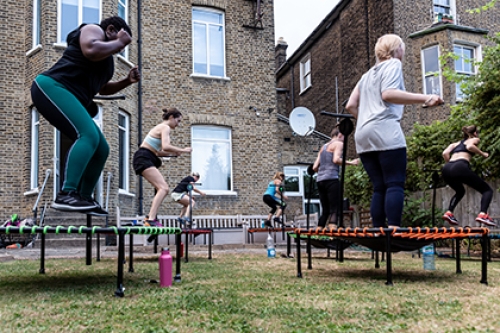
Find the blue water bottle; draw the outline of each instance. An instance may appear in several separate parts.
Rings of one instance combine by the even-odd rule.
[[[435,270],[434,252],[434,248],[432,243],[423,247],[422,250],[423,262],[423,266],[424,270]]]

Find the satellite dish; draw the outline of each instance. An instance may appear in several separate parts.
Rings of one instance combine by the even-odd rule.
[[[296,107],[291,111],[289,118],[289,122],[292,129],[295,134],[302,136],[306,136],[310,134],[314,131],[316,123],[313,113],[305,107]]]

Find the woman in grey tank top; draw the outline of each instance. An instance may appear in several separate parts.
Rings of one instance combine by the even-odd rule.
[[[337,221],[337,210],[339,199],[339,170],[342,163],[343,141],[344,137],[339,131],[337,126],[331,132],[332,139],[321,148],[312,169],[317,172],[317,182],[320,201],[322,212],[317,226],[325,227],[327,222],[335,224]],[[350,161],[346,161],[346,165],[358,165],[358,159]]]

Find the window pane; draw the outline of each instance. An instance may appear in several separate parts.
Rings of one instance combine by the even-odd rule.
[[[229,140],[229,132],[227,129],[207,128],[200,127],[193,130],[193,139],[220,139]]]
[[[126,117],[120,114],[119,117],[119,126],[122,127],[126,127]]]
[[[311,193],[311,199],[319,199],[319,192],[317,187],[316,176],[311,177],[307,174],[307,170],[303,170],[303,174],[304,194],[304,199],[308,199],[310,194],[308,193]],[[311,186],[311,180],[312,182],[312,189]]]
[[[75,29],[78,25],[78,4],[77,0],[62,0],[61,9],[61,42],[66,42],[66,38],[68,33]]]
[[[221,128],[197,127],[192,130],[193,135],[192,148],[193,146],[192,157],[192,170],[200,173],[200,180],[201,184],[199,187],[206,190],[221,190],[228,191],[232,189],[231,160],[231,155],[230,130]]]
[[[210,36],[209,34],[210,46],[210,75],[217,76],[224,76],[224,61],[223,38],[223,27],[219,26],[210,26],[209,30]]]
[[[203,11],[194,9],[193,12],[193,20],[196,21],[202,21],[207,23],[222,24],[222,15],[218,13],[206,11]]]
[[[207,69],[207,43],[206,30],[206,26],[201,24],[194,24],[194,72],[202,74],[208,74]]]
[[[201,174],[200,175],[202,184],[200,188],[215,190],[230,190],[231,179],[230,174],[230,160],[229,143],[220,143],[197,141],[193,143],[193,152],[196,152],[196,158],[193,158],[193,169]]]
[[[440,95],[440,82],[439,77],[440,76],[437,75],[433,76],[429,76],[425,77],[425,94],[433,94]]]
[[[119,130],[119,184],[119,188],[121,189],[125,189],[126,187],[126,177],[124,167],[126,160],[126,146],[127,142],[126,137],[126,132],[123,130]]]
[[[424,57],[424,69],[425,73],[434,72],[439,72],[438,48],[436,47],[430,47],[432,48],[428,48],[423,51]]]
[[[97,0],[83,0],[83,22],[81,23],[99,23],[99,1]]]

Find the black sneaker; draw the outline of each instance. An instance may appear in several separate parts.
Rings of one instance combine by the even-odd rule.
[[[96,201],[96,200],[92,199],[87,200],[95,205],[95,208],[89,211],[83,211],[83,213],[94,216],[107,216],[108,214],[108,212],[102,208],[100,204]]]
[[[76,211],[74,212],[92,210],[96,208],[95,204],[84,199],[80,195],[80,194],[75,191],[71,191],[67,192],[61,191],[57,195],[54,201],[51,206],[52,208],[64,211]]]
[[[273,224],[272,226],[271,221],[267,220],[264,222],[264,226],[269,228],[273,228]]]
[[[280,218],[275,217],[274,219],[273,219],[275,223],[282,224],[282,222]]]

